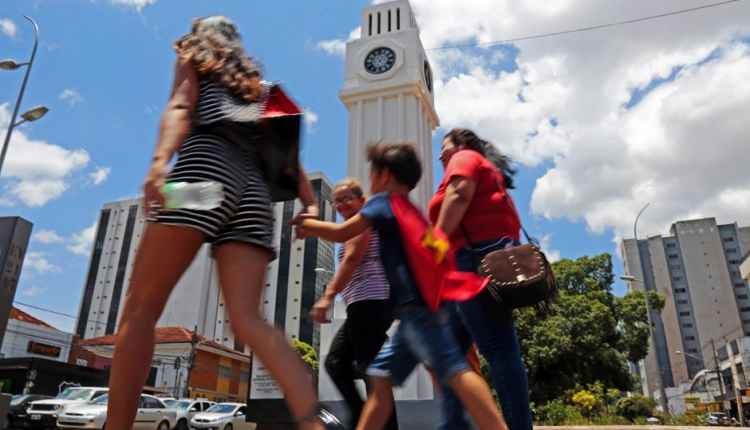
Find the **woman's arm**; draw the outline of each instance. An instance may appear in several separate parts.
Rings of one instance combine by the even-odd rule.
[[[304,208],[300,214],[312,218],[319,218],[319,209],[311,183],[310,183],[305,171],[301,164],[299,166],[298,193],[298,196],[304,207]]]
[[[301,219],[296,222],[297,228],[297,238],[303,238],[311,236],[334,242],[345,242],[364,232],[369,226],[369,221],[360,214],[358,214],[341,224],[331,223],[308,218]]]
[[[153,156],[151,166],[144,183],[144,199],[147,207],[151,208],[153,204],[164,205],[164,197],[162,192],[169,162],[174,154],[179,148],[191,130],[193,113],[198,100],[199,88],[197,73],[191,63],[179,60],[175,67],[173,87],[169,100],[161,118],[159,136]]]
[[[311,311],[311,315],[314,320],[321,323],[326,321],[326,313],[333,303],[336,295],[343,290],[352,278],[353,274],[362,262],[368,248],[370,237],[370,231],[365,232],[346,242],[345,247],[344,255],[340,265],[334,276],[325,291],[322,297],[316,302]]]
[[[442,204],[436,225],[437,228],[443,231],[446,235],[451,236],[460,225],[476,191],[476,182],[465,177],[459,176],[455,176],[447,186],[444,200]]]

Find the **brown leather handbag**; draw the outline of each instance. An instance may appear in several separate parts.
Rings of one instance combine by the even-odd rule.
[[[552,300],[557,296],[557,284],[551,266],[546,257],[539,247],[537,241],[529,237],[526,230],[521,228],[528,243],[496,250],[488,253],[480,260],[477,273],[488,278],[487,291],[496,303],[513,309],[533,306],[542,312],[549,312]]]

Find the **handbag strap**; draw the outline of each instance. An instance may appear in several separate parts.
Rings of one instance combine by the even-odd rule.
[[[526,229],[521,224],[520,226],[524,236],[528,243],[540,248],[539,243],[537,239],[529,235]],[[461,231],[466,240],[468,246],[473,247],[472,242],[463,224],[463,219],[459,226]],[[520,217],[519,219],[519,225],[520,223]]]

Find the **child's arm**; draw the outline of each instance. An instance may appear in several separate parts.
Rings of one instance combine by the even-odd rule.
[[[340,224],[310,219],[302,219],[297,224],[297,236],[302,238],[311,236],[334,242],[345,242],[367,230],[370,225],[368,220],[359,214],[357,214],[345,222]]]

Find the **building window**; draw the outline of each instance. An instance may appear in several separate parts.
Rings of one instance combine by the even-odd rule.
[[[738,249],[736,248],[727,248],[726,251],[726,253],[731,254],[736,254],[738,253]]]
[[[693,324],[691,323],[686,323],[681,326],[684,328],[693,328]]]
[[[734,242],[734,237],[726,237],[722,239],[725,241],[723,242]]]
[[[684,311],[679,313],[679,316],[690,316],[690,312],[688,311]]]
[[[689,303],[688,300],[678,300],[677,302],[678,304],[682,304],[687,305]]]
[[[737,299],[743,300],[747,300],[748,299],[748,295],[746,294],[739,294],[741,295],[737,295]]]
[[[678,259],[679,257],[678,255],[674,254],[669,254],[668,258],[669,257],[671,259]]]
[[[734,265],[740,264],[740,261],[735,259],[732,259],[727,261],[731,264],[735,264]]]
[[[750,312],[750,307],[746,306],[745,307],[741,307],[740,310],[742,312]]]
[[[688,350],[689,353],[697,354],[698,352],[698,350],[694,348],[691,348],[689,349]]]
[[[682,276],[673,276],[672,279],[674,281],[681,281],[683,279]]]
[[[231,367],[221,365],[218,366],[218,371],[219,377],[227,378],[231,378],[232,376],[232,372]]]
[[[674,243],[667,243],[666,247],[669,248],[676,248],[676,244]]]
[[[694,341],[696,340],[695,336],[687,336],[684,338],[688,341]]]
[[[674,291],[678,293],[686,293],[687,291],[687,289],[685,288],[676,288]]]

